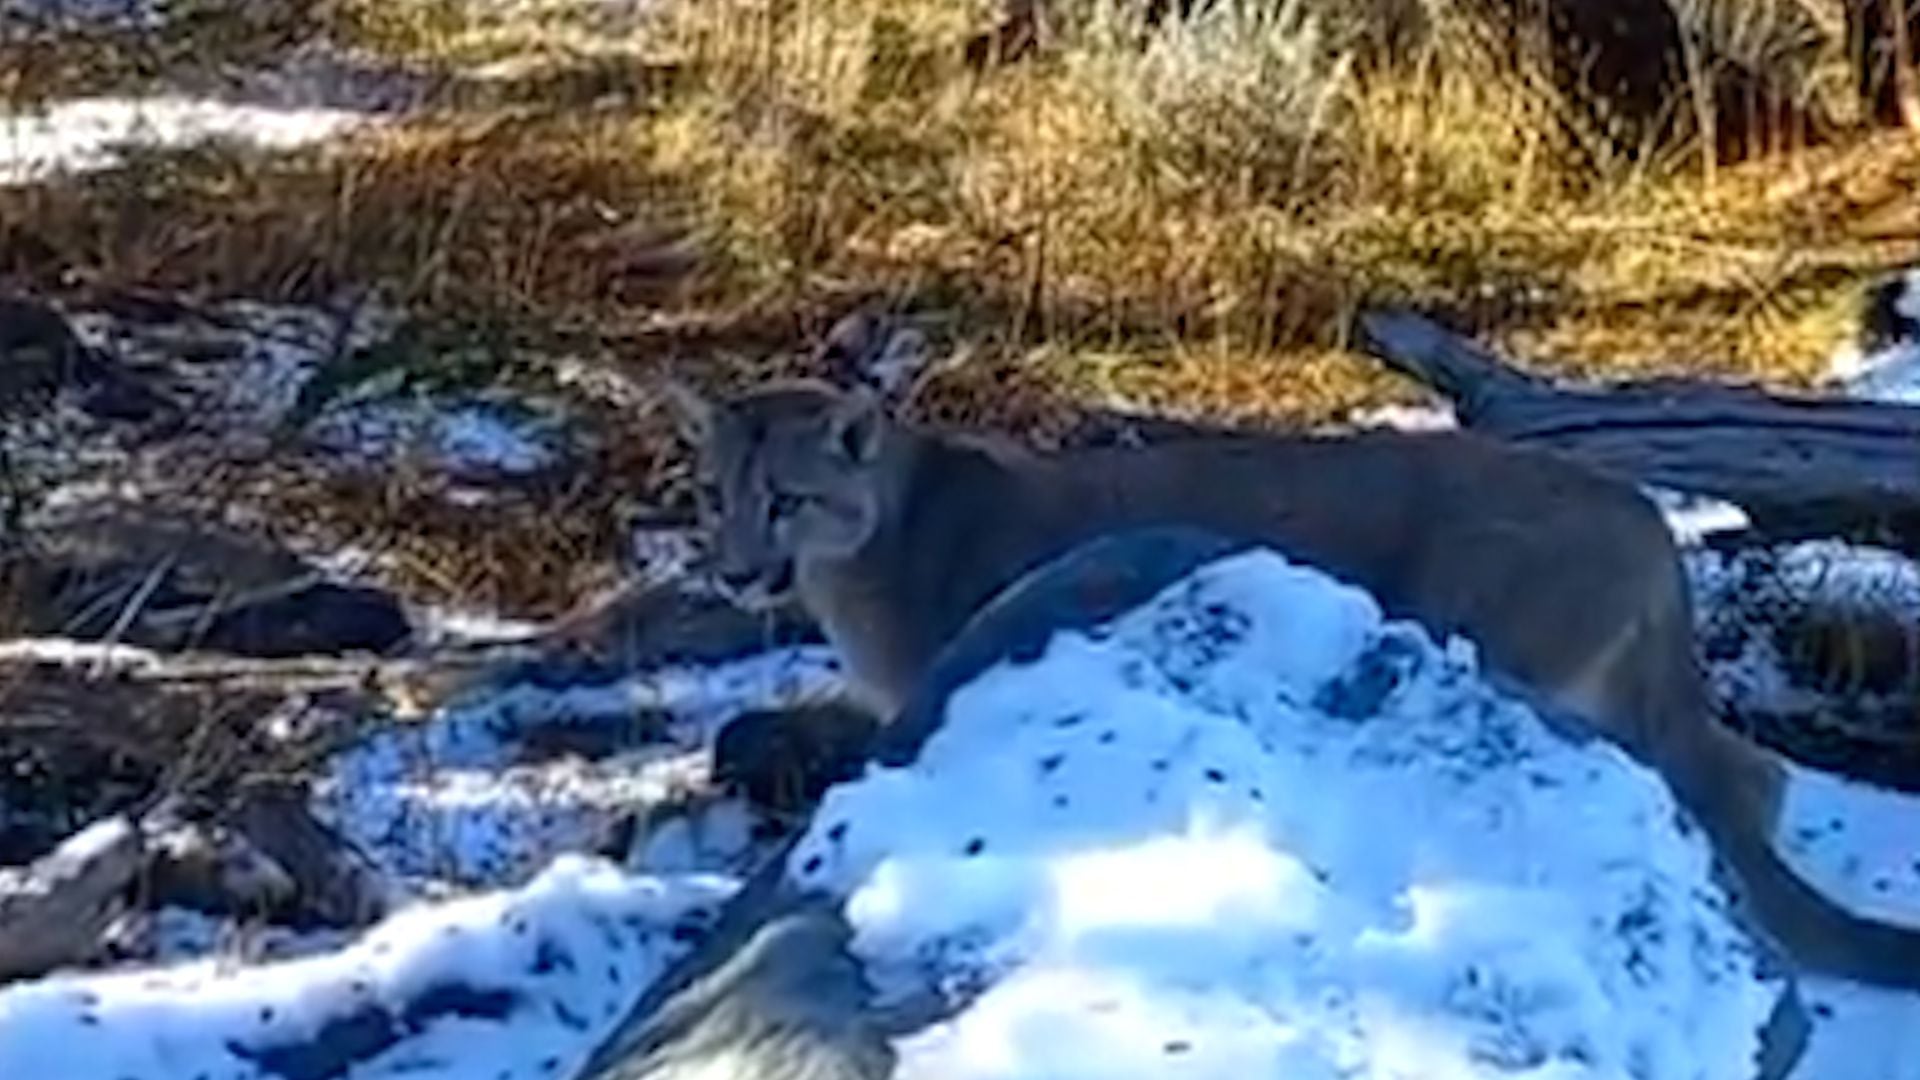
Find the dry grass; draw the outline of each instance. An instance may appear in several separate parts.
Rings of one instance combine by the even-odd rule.
[[[564,6],[510,18],[439,0],[327,7],[332,31],[447,70],[515,55],[600,70],[592,88],[642,87],[639,96],[441,115],[328,154],[263,162],[206,154],[168,157],[83,184],[0,193],[0,219],[15,223],[11,271],[295,296],[372,282],[430,310],[478,304],[617,331],[642,311],[703,319],[782,316],[803,330],[848,296],[901,296],[940,309],[982,362],[956,379],[998,386],[1012,363],[1046,384],[1274,416],[1324,417],[1391,386],[1341,351],[1343,326],[1358,304],[1403,299],[1445,307],[1507,342],[1584,373],[1690,370],[1800,384],[1814,378],[1843,325],[1847,295],[1863,274],[1913,256],[1920,215],[1900,202],[1920,165],[1912,143],[1893,135],[1785,152],[1743,167],[1705,170],[1682,148],[1674,168],[1598,166],[1572,144],[1532,56],[1490,47],[1484,26],[1429,3],[1427,43],[1391,65],[1373,64],[1367,36],[1386,16],[1307,0],[1222,4],[1210,16],[1147,33],[1130,2],[1060,2],[1055,46],[1044,59],[975,72],[962,61],[966,40],[992,25],[995,4],[928,0],[702,0],[674,5],[642,34],[619,35]]]
[[[0,191],[0,276],[58,290],[157,285],[198,294],[313,299],[374,287],[427,319],[515,326],[526,339],[648,363],[705,364],[714,382],[737,383],[785,366],[848,304],[878,297],[936,315],[938,343],[972,357],[937,380],[919,406],[930,416],[1005,424],[1044,438],[1081,402],[1115,400],[1254,421],[1318,422],[1417,393],[1344,347],[1351,313],[1382,300],[1429,304],[1553,369],[1595,377],[1678,372],[1805,386],[1819,378],[1863,278],[1920,254],[1920,145],[1903,133],[1854,133],[1721,167],[1685,144],[1639,164],[1594,149],[1552,84],[1524,27],[1510,40],[1441,0],[1246,0],[1150,33],[1127,0],[1055,0],[1051,39],[1040,56],[979,70],[966,61],[967,42],[994,26],[998,0],[678,0],[640,31],[558,4],[510,17],[451,0],[290,4],[256,33],[214,20],[197,57],[257,58],[302,25],[444,76],[442,108],[322,151],[268,157],[216,150],[149,156],[108,174]],[[671,482],[665,425],[641,416],[618,481],[640,494]],[[45,86],[16,78],[10,98],[70,86],[60,49],[40,49]],[[573,561],[612,534],[599,526],[547,546]],[[1418,15],[1424,38],[1383,30]]]
[[[1866,236],[1861,210],[1893,192],[1838,194],[1818,173],[1847,176],[1857,155],[1910,180],[1916,155],[1904,140],[1806,150],[1739,169],[1594,172],[1551,122],[1558,104],[1525,69],[1497,66],[1465,26],[1443,27],[1430,53],[1407,69],[1362,71],[1302,4],[1227,6],[1206,21],[1161,32],[1135,48],[1111,8],[1069,32],[1051,61],[974,76],[933,61],[970,29],[910,23],[911,6],[847,3],[701,5],[674,29],[702,83],[649,122],[656,167],[705,195],[699,218],[746,286],[799,296],[827,281],[944,298],[977,313],[986,329],[1050,356],[1087,354],[1101,382],[1185,389],[1200,401],[1318,414],[1376,390],[1327,357],[1356,305],[1391,298],[1438,304],[1587,371],[1677,367],[1796,383],[1812,377],[1840,327],[1845,293],[1863,272],[1912,255],[1912,223],[1882,221]]]
[[[1043,60],[976,72],[961,61],[966,40],[992,25],[991,3],[721,0],[673,7],[634,63],[672,66],[675,90],[611,110],[598,138],[616,143],[624,169],[647,177],[651,215],[685,227],[701,257],[695,298],[704,311],[790,312],[801,328],[847,296],[905,296],[944,313],[981,362],[952,377],[979,394],[1015,382],[1257,416],[1322,418],[1394,390],[1340,347],[1348,317],[1359,304],[1402,299],[1445,307],[1507,342],[1584,374],[1692,371],[1799,385],[1814,380],[1845,325],[1850,294],[1863,275],[1913,257],[1920,223],[1902,200],[1920,163],[1911,141],[1886,134],[1785,151],[1742,167],[1706,169],[1682,146],[1656,166],[1597,166],[1556,121],[1565,112],[1525,53],[1514,63],[1470,20],[1437,18],[1427,46],[1388,69],[1367,63],[1367,16],[1298,0],[1223,6],[1204,19],[1147,33],[1125,3],[1064,3],[1057,49]],[[566,124],[545,120],[525,137],[550,140]],[[629,311],[607,304],[598,317],[618,324]],[[576,155],[607,144],[574,141]]]

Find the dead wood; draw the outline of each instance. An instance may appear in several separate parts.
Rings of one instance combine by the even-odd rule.
[[[1645,484],[1722,498],[1745,509],[1756,537],[1772,542],[1838,537],[1920,553],[1920,409],[1891,403],[1777,395],[1751,387],[1677,378],[1594,387],[1565,387],[1535,377],[1501,356],[1419,315],[1404,310],[1384,309],[1361,315],[1359,342],[1372,355],[1450,398],[1462,425],[1514,442],[1547,446]]]

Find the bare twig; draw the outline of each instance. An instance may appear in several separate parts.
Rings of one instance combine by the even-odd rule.
[[[458,677],[481,673],[506,661],[530,659],[537,651],[525,646],[509,645],[422,657],[398,658],[317,656],[262,659],[213,655],[162,655],[142,650],[101,648],[72,650],[83,656],[92,655],[94,674],[108,676],[120,682],[173,687],[292,692],[386,687],[442,677]],[[59,664],[45,655],[17,649],[0,656],[0,675],[23,675]]]

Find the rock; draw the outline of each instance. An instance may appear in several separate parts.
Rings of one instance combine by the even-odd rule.
[[[620,589],[610,600],[563,617],[554,632],[555,639],[596,659],[609,676],[642,669],[683,664],[702,665],[718,663],[774,648],[823,641],[818,629],[796,605],[768,613],[745,612],[722,597],[681,580]]]
[[[238,806],[227,815],[235,832],[286,872],[294,888],[286,913],[286,920],[297,927],[361,928],[370,925],[388,913],[390,901],[384,880],[375,866],[337,832],[312,816],[305,784],[279,780],[255,780],[241,792]]]
[[[62,391],[74,391],[76,406],[98,419],[129,423],[178,420],[179,410],[171,398],[146,383],[109,355],[84,344],[67,318],[50,304],[24,297],[0,295],[0,415],[19,415],[47,408]]]
[[[724,962],[664,1004],[622,1053],[603,1066],[589,1065],[581,1076],[595,1080],[655,1080],[698,1075],[753,1077],[757,1080],[882,1080],[892,1074],[894,1055],[885,1033],[865,1009],[867,993],[858,963],[848,951],[848,925],[830,903],[815,901],[770,919]]]
[[[362,586],[319,583],[295,592],[240,605],[213,617],[202,634],[177,640],[180,646],[264,658],[363,652],[385,654],[410,640],[413,629],[401,605],[384,591]]]
[[[825,702],[791,708],[755,710],[737,716],[722,728],[714,743],[713,781],[740,790],[758,810],[787,817],[804,812],[817,803],[828,787],[858,777],[865,762],[866,751],[878,726],[873,715],[844,702]]]
[[[216,916],[275,917],[287,909],[296,895],[296,884],[283,867],[233,830],[216,825],[162,821],[151,815],[143,827],[149,837],[150,857],[146,872],[144,898],[152,906],[173,906]]]

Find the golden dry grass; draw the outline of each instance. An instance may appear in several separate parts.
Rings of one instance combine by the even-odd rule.
[[[1729,168],[1603,169],[1570,150],[1535,71],[1495,60],[1466,23],[1441,27],[1424,57],[1371,71],[1306,4],[1249,4],[1256,15],[1162,31],[1144,48],[1122,5],[1077,0],[1078,19],[1044,59],[975,72],[961,58],[966,40],[993,25],[995,3],[943,0],[688,0],[642,34],[614,33],[564,5],[511,19],[442,0],[312,7],[336,35],[451,72],[511,57],[599,72],[581,93],[638,90],[598,101],[554,97],[508,110],[454,109],[323,154],[260,161],[205,154],[161,158],[85,183],[0,192],[15,272],[291,296],[372,282],[427,310],[482,304],[617,335],[644,316],[771,321],[803,331],[848,297],[885,295],[939,310],[980,360],[953,378],[985,388],[1017,381],[1253,415],[1321,418],[1396,389],[1343,350],[1342,327],[1358,305],[1402,299],[1443,306],[1506,343],[1583,374],[1686,370],[1802,385],[1815,377],[1845,324],[1847,296],[1863,275],[1913,257],[1920,215],[1907,203],[1920,155],[1903,135],[1862,136]]]

